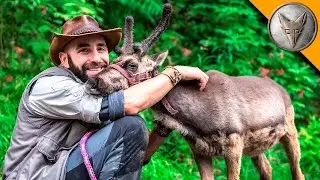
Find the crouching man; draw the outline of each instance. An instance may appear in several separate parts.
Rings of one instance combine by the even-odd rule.
[[[140,174],[145,152],[148,144],[148,132],[142,119],[136,113],[152,106],[160,100],[173,88],[173,84],[168,76],[161,74],[151,79],[145,81],[143,87],[139,83],[125,90],[121,90],[104,96],[93,94],[86,89],[85,82],[109,65],[109,54],[119,42],[121,38],[121,28],[104,30],[100,29],[98,24],[92,17],[83,15],[68,20],[62,27],[62,34],[54,34],[50,47],[50,58],[55,65],[34,77],[27,86],[24,92],[19,106],[17,118],[10,145],[5,158],[3,173],[3,179],[7,180],[16,179],[37,179],[54,180],[65,179],[80,180],[89,179],[78,145],[81,138],[89,130],[100,129],[88,139],[87,150],[95,175],[100,179],[140,179]],[[182,80],[199,80],[202,88],[204,88],[208,79],[205,73],[194,67],[179,66],[175,68],[182,74]]]

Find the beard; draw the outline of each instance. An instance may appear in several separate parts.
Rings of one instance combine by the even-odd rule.
[[[72,59],[70,55],[69,54],[67,55],[68,59],[69,67],[68,69],[77,77],[83,82],[86,82],[89,78],[86,72],[88,69],[100,67],[103,68],[107,67],[108,64],[107,63],[99,62],[87,62],[83,64],[81,68],[79,68],[74,64]],[[91,76],[90,78],[92,78]]]

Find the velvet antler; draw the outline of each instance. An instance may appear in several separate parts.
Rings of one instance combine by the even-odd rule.
[[[118,47],[116,47],[115,51],[118,55],[122,55],[123,54],[128,55],[134,53],[133,46],[133,28],[134,20],[132,16],[127,16],[125,20],[124,32],[124,36],[123,40],[124,42],[122,48]]]
[[[134,20],[132,16],[130,16],[126,17],[124,31],[124,42],[122,47],[121,49],[118,45],[115,49],[115,51],[119,56],[122,55],[129,55],[135,53],[136,53],[141,57],[145,55],[154,43],[160,36],[167,26],[171,17],[172,7],[170,3],[166,3],[163,7],[162,17],[159,24],[156,27],[152,32],[150,36],[141,42],[142,43],[133,44],[133,28]]]
[[[140,56],[144,56],[148,51],[154,43],[160,36],[162,33],[166,28],[169,22],[171,15],[172,11],[172,7],[170,3],[167,3],[163,5],[163,8],[162,17],[159,24],[157,26],[152,32],[150,36],[141,42],[141,43],[134,45],[134,49],[138,51],[138,53]]]

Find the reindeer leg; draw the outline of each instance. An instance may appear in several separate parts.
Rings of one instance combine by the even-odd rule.
[[[149,135],[149,141],[145,155],[145,157],[144,162],[148,162],[153,154],[156,152],[160,145],[164,142],[166,138],[172,131],[172,130],[167,128],[159,123],[157,123],[155,127],[151,133]]]
[[[300,157],[300,148],[297,136],[297,134],[294,135],[286,134],[280,140],[284,147],[290,164],[292,177],[293,180],[304,180],[304,176],[301,171],[299,163]]]
[[[240,170],[242,153],[243,149],[243,140],[239,134],[234,134],[236,133],[232,134],[228,137],[229,141],[229,143],[226,148],[225,159],[227,167],[227,172],[228,180],[239,180]]]
[[[260,175],[260,180],[271,180],[272,178],[272,169],[267,158],[266,157],[264,153],[261,154],[256,156],[251,157],[252,160]]]
[[[195,160],[198,167],[199,172],[202,180],[213,180],[214,178],[212,164],[212,156],[206,155],[201,154],[196,151],[195,149],[195,145],[190,139],[186,138],[192,150],[194,157]]]
[[[149,136],[149,141],[146,152],[144,161],[147,162],[149,161],[152,155],[156,152],[160,145],[164,142],[166,137],[163,137],[159,135],[154,131],[152,131]]]
[[[290,164],[292,177],[293,180],[304,180],[304,176],[301,171],[299,163],[300,159],[300,144],[299,146],[298,136],[296,128],[294,124],[294,115],[293,108],[292,108],[288,110],[286,118],[286,122],[288,127],[288,131],[280,140],[280,141],[283,145],[287,155]]]
[[[193,152],[195,160],[197,164],[200,174],[202,180],[213,180],[214,178],[212,166],[212,156],[207,156],[199,154],[195,152]]]

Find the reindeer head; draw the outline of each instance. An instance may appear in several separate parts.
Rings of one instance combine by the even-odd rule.
[[[306,18],[307,16],[305,11],[303,14],[294,21],[292,21],[288,19],[283,15],[279,13],[278,16],[281,24],[281,28],[282,28],[285,34],[286,34],[292,48],[296,45],[297,40],[301,33],[304,27],[304,25],[306,21]]]
[[[150,36],[141,42],[133,44],[133,28],[134,20],[132,16],[126,17],[125,23],[123,40],[123,44],[122,48],[118,47],[114,50],[118,55],[118,57],[113,64],[109,65],[106,69],[100,72],[95,78],[89,79],[88,84],[94,89],[98,90],[101,94],[105,94],[113,92],[121,89],[125,89],[130,86],[151,78],[157,75],[158,71],[157,70],[158,66],[162,64],[169,52],[167,51],[149,56],[146,54],[155,41],[159,38],[161,33],[165,30],[171,17],[172,7],[169,3],[165,3],[163,7],[162,17],[159,24],[157,26],[152,32]]]

